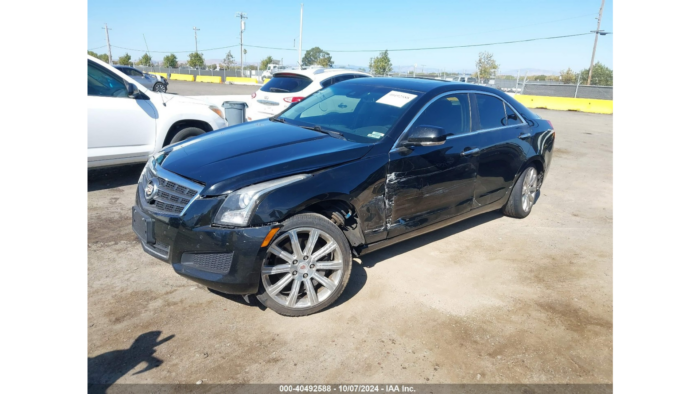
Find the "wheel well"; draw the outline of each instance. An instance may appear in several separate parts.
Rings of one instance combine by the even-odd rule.
[[[181,130],[188,127],[196,127],[201,129],[205,132],[209,132],[213,130],[211,126],[207,122],[196,120],[180,120],[172,125],[169,130],[164,141],[163,147],[169,145],[173,137]]]
[[[538,175],[538,183],[537,187],[539,188],[541,186],[544,176],[544,170],[545,172],[544,166],[542,161],[540,157],[535,157],[523,165],[520,172],[522,175],[522,173],[528,166],[533,165],[537,171]]]
[[[356,253],[356,248],[364,244],[365,242],[361,229],[359,218],[356,209],[351,204],[341,200],[329,200],[319,202],[306,207],[303,211],[317,213],[329,219],[341,229],[346,237],[354,253]]]

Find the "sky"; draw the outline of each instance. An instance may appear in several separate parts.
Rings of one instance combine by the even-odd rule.
[[[316,46],[329,51],[336,66],[347,65],[367,67],[371,57],[387,48],[394,68],[407,68],[417,64],[418,72],[443,70],[454,72],[473,71],[480,51],[491,51],[503,74],[527,69],[557,72],[569,68],[578,71],[589,67],[595,35],[591,34],[575,37],[480,47],[410,51],[391,51],[397,49],[453,46],[490,43],[586,33],[596,29],[600,0],[584,0],[474,1],[468,0],[398,1],[356,1],[304,0],[303,51]],[[237,12],[245,12],[248,17],[243,38],[246,64],[257,62],[268,56],[283,60],[284,64],[297,64],[301,2],[276,0],[257,1],[193,2],[166,0],[116,1],[88,0],[88,48],[100,54],[107,52],[104,24],[109,24],[113,60],[128,52],[134,61],[146,52],[144,36],[153,59],[160,62],[166,54],[174,51],[180,61],[185,61],[189,52],[195,51],[194,26],[198,27],[197,38],[199,51],[207,59],[223,59],[229,49],[238,63],[240,56],[240,21],[235,17]],[[595,60],[613,69],[612,35],[599,36]],[[600,30],[613,32],[613,3],[609,0],[605,4]],[[247,48],[246,44],[282,49]],[[372,50],[368,52],[338,52],[342,50]],[[208,50],[235,45],[230,48]]]

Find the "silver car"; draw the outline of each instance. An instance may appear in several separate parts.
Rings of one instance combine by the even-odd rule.
[[[137,69],[132,67],[120,65],[115,65],[114,67],[138,82],[138,83],[151,90],[158,92],[165,93],[167,90],[167,86],[168,84],[167,79],[161,77],[161,76],[144,73]]]

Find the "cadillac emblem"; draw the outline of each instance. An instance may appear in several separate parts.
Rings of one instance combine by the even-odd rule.
[[[150,181],[144,190],[144,193],[145,197],[149,202],[152,201],[157,193],[158,189],[158,181],[154,179]]]

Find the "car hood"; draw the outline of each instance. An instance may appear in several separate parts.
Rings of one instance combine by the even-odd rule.
[[[206,185],[201,194],[205,196],[218,195],[233,191],[245,186],[285,176],[312,171],[359,159],[371,149],[372,145],[342,140],[314,131],[263,119],[211,132],[164,149],[165,156],[160,165],[167,170]]]

